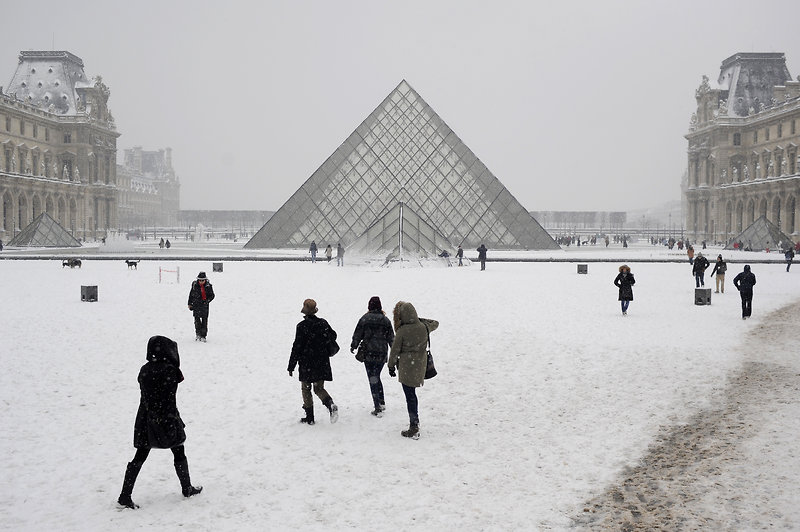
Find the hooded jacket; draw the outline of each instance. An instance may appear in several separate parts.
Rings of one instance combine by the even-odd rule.
[[[618,300],[621,301],[627,300],[628,301],[633,301],[633,292],[632,287],[635,283],[635,279],[630,270],[623,270],[620,267],[620,271],[614,281],[614,285],[619,288],[619,293]]]
[[[752,295],[753,287],[756,283],[756,277],[751,271],[750,265],[744,265],[744,271],[736,275],[733,280],[733,283],[742,294],[748,295]]]
[[[182,420],[176,405],[177,385],[185,379],[179,368],[180,363],[177,343],[165,336],[154,336],[149,339],[147,350],[147,362],[140,370],[138,377],[140,388],[140,401],[134,428],[134,448],[170,448],[182,444],[186,438],[184,430],[185,425]]]
[[[402,302],[398,309],[399,327],[396,320],[396,332],[389,356],[388,365],[389,369],[398,368],[398,380],[403,384],[410,387],[423,387],[427,363],[427,346],[429,334],[438,328],[438,321],[424,318],[419,318],[413,304],[406,302]]]

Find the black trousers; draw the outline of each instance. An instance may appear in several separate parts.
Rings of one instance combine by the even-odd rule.
[[[144,463],[149,455],[151,448],[138,448],[132,462],[140,465]],[[174,457],[174,463],[178,463],[182,462],[186,460],[185,450],[183,445],[179,445],[170,449],[173,453]]]
[[[207,336],[208,328],[208,311],[204,312],[194,312],[194,320],[196,335],[204,338]]]
[[[752,299],[753,295],[752,292],[746,292],[740,291],[740,295],[742,303],[742,317],[750,317],[752,312]]]

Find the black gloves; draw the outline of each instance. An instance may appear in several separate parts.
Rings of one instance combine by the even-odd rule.
[[[396,377],[396,372],[394,367],[390,367],[388,368],[389,376],[392,377]]]

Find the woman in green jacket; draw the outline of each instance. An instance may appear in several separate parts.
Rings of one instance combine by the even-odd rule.
[[[399,371],[399,380],[402,386],[406,399],[410,422],[409,429],[401,432],[402,436],[415,439],[419,438],[418,400],[416,394],[416,388],[423,386],[427,363],[427,346],[430,333],[438,328],[438,321],[418,317],[416,310],[411,303],[400,301],[395,306],[393,316],[395,331],[395,336],[389,356],[388,364],[389,376],[396,377],[396,367]]]

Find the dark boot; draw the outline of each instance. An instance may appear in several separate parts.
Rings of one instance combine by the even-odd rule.
[[[419,424],[410,424],[410,425],[408,430],[401,431],[401,435],[404,437],[410,438],[415,440],[419,439]]]
[[[328,398],[323,404],[329,410],[331,423],[336,423],[338,420],[338,408],[333,402],[332,398]]]
[[[132,493],[136,479],[143,464],[135,462],[129,462],[127,465],[122,490],[117,503],[125,508],[136,509],[140,507],[134,503],[131,498]]]
[[[175,462],[174,466],[181,485],[182,493],[184,497],[189,497],[198,494],[203,490],[202,486],[198,486],[196,487],[191,485],[188,467],[188,460],[185,459],[179,462]]]
[[[303,407],[304,411],[305,411],[306,415],[305,417],[300,419],[300,423],[305,423],[309,425],[314,425],[315,423],[314,414],[314,410],[313,406],[311,407]]]

